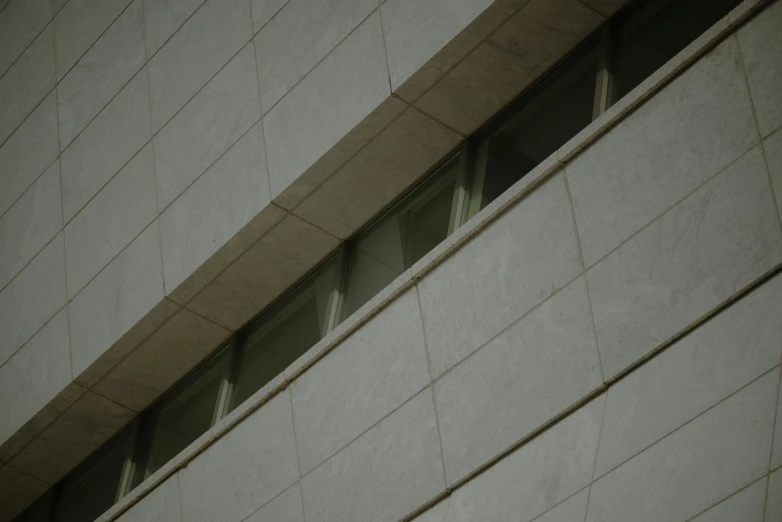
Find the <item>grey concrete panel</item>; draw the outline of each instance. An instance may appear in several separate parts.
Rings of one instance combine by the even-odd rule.
[[[592,486],[586,522],[607,522],[633,520],[640,522],[651,520],[686,520],[767,473],[773,416],[779,373],[775,371],[769,373],[595,482]]]
[[[131,2],[131,0],[69,0],[55,16],[54,25],[56,37],[56,50],[57,80],[62,79],[84,54]]]
[[[63,189],[63,210],[66,223],[136,154],[151,137],[146,69],[142,69],[120,92],[107,106],[61,154],[61,165]]]
[[[33,258],[30,262],[0,293],[0,364],[4,363],[48,321],[66,303],[63,234],[59,234]]]
[[[782,466],[782,400],[778,400],[778,405],[776,419],[775,433],[772,452],[771,465],[771,469],[775,469]],[[780,389],[780,398],[782,398],[782,386]]]
[[[0,12],[0,76],[5,73],[52,18],[53,12],[51,0],[12,0],[7,7]]]
[[[162,270],[160,258],[160,243],[157,223],[153,222],[113,260],[71,301],[69,306],[71,331],[73,376],[77,378],[94,363],[135,324],[163,299]]]
[[[439,493],[445,488],[433,398],[431,389],[427,388],[302,479],[302,493],[304,501],[305,519],[326,522],[359,522],[369,520],[380,522],[396,521]]]
[[[762,479],[730,497],[693,519],[692,522],[734,522],[738,521],[749,522],[762,522],[767,479]]]
[[[774,209],[764,165],[759,149],[755,148],[666,213],[588,271],[587,276],[605,378],[613,376],[640,359],[770,269],[782,260],[782,236]]]
[[[541,426],[602,384],[597,349],[584,277],[579,278],[455,367],[435,383],[435,390],[447,480],[453,484]]]
[[[158,486],[154,490],[117,519],[119,522],[182,522],[180,502],[179,494],[178,475],[174,475]]]
[[[459,135],[417,111],[413,109],[408,109],[326,182],[313,192],[294,212],[308,221],[319,224],[323,229],[340,238],[347,238],[389,204],[456,146],[461,139]]]
[[[752,109],[739,62],[735,42],[729,38],[579,156],[566,168],[585,262],[588,268],[697,187],[731,163],[757,142]]]
[[[558,175],[530,195],[418,283],[433,374],[436,378],[573,279],[582,269],[573,224],[571,208],[562,175]]]
[[[603,17],[575,0],[532,0],[501,27],[485,42],[449,72],[416,103],[417,107],[465,135],[473,132],[508,103],[594,30],[603,21]]]
[[[64,308],[42,328],[11,358],[0,369],[0,444],[4,443],[60,393],[71,382],[70,357],[67,312]]]
[[[382,4],[382,13],[386,45],[388,53],[390,78],[392,90],[397,91],[407,100],[415,99],[430,85],[423,85],[413,76],[437,53],[464,30],[493,3],[489,0],[472,1],[468,0],[449,1],[445,0],[430,1],[424,4],[410,0],[392,0]],[[514,3],[523,5],[524,1],[518,1]],[[405,85],[412,77],[413,81]]]
[[[585,516],[588,500],[589,488],[585,488],[578,493],[569,498],[539,517],[534,519],[534,522],[583,522]]]
[[[298,482],[273,499],[245,520],[245,522],[304,522],[303,506],[302,501],[300,483]]]
[[[338,144],[343,137],[384,102],[390,94],[379,13],[375,13],[368,18],[344,40],[278,103],[264,118],[264,123],[272,196],[276,198],[303,173],[317,162],[321,156]]]
[[[377,7],[377,0],[333,0],[326,2],[312,2],[308,0],[290,0],[260,31],[254,39],[258,66],[258,74],[263,112],[268,111]]]
[[[51,400],[0,446],[0,462],[8,462],[41,433],[58,417],[80,398],[87,390],[79,385],[71,382]],[[45,326],[40,332],[48,331]]]
[[[134,411],[140,412],[215,350],[229,335],[228,331],[186,310],[182,309],[93,387],[96,392]]]
[[[239,522],[294,483],[298,478],[295,444],[289,394],[286,389],[267,403],[191,462],[180,473],[180,486],[183,509],[183,520],[195,522],[212,522],[218,520],[226,522]]]
[[[155,160],[158,185],[158,208],[163,210],[249,129],[260,117],[254,53],[251,45],[247,45],[155,136]]]
[[[333,250],[338,244],[338,240],[332,236],[290,214],[277,225],[188,304],[188,308],[232,330],[238,329],[286,290]]]
[[[178,198],[163,213],[160,217],[164,275],[167,291],[171,292],[179,286],[270,204],[270,197],[261,123],[258,123],[243,136]],[[272,220],[265,221],[270,228],[278,214],[271,212]],[[256,229],[259,238],[265,230]],[[234,253],[237,258],[241,251]]]
[[[596,476],[601,476],[780,363],[782,352],[782,331],[779,327],[779,319],[782,315],[782,276],[778,276],[717,316],[614,385],[609,390],[604,424],[596,467]]]
[[[764,140],[763,145],[773,189],[776,199],[777,209],[780,214],[780,218],[782,221],[782,130],[776,132]]]
[[[4,466],[0,465],[0,521],[5,522],[11,522],[15,516],[22,512],[25,508],[48,489],[48,486],[43,482],[37,479],[8,466]]]
[[[450,496],[414,519],[413,522],[446,522],[448,507],[450,500]]]
[[[143,0],[144,5],[147,54],[151,58],[160,48],[204,2],[204,0]]]
[[[0,288],[4,287],[55,235],[62,227],[59,162],[54,162],[5,214],[0,217],[0,273]]]
[[[591,479],[604,405],[604,395],[578,410],[483,473],[453,492],[448,511],[447,522],[466,522],[474,520],[489,522],[505,522],[511,520],[527,522],[542,514],[588,485]]]
[[[302,473],[306,474],[426,386],[430,381],[421,317],[415,290],[410,290],[389,307],[374,318],[291,384],[297,442]]]
[[[52,91],[0,148],[0,215],[6,212],[13,204],[32,184],[47,167],[57,158],[58,152],[56,94]]]
[[[155,133],[162,128],[188,101],[195,94],[252,38],[252,32],[249,3],[244,0],[208,0],[195,13],[149,61],[149,80],[153,128]]]
[[[782,22],[782,4],[775,2],[738,31],[738,37],[761,135],[764,137],[782,126],[782,103],[779,93],[782,88],[782,67],[778,58],[782,52],[782,33],[778,30]]]
[[[250,0],[252,14],[253,28],[254,33],[256,33],[286,4],[288,0]]]
[[[132,412],[89,391],[18,455],[11,462],[12,466],[52,484],[57,482],[122,428],[134,417]]]
[[[144,45],[144,16],[141,0],[135,0],[95,43],[58,84],[58,113],[61,151],[67,146],[138,71],[146,60]]]
[[[782,520],[782,469],[779,469],[770,475],[768,489],[766,504],[766,509],[765,522],[772,522]]]
[[[145,228],[157,215],[155,175],[152,144],[148,143],[122,170],[65,226],[66,260],[69,296],[74,296]]]
[[[53,38],[53,27],[49,24],[4,75],[0,79],[0,98],[3,102],[0,106],[0,143],[4,142],[25,120],[28,116],[53,88],[55,84]]]

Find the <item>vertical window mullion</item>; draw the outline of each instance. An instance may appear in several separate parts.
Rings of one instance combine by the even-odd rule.
[[[448,229],[448,236],[462,225],[465,220],[466,211],[466,207],[468,199],[468,185],[470,178],[470,173],[469,138],[463,141],[459,154],[459,169],[456,178],[456,180],[451,208],[451,212]]]
[[[131,491],[132,481],[135,471],[136,464],[135,457],[140,431],[140,421],[137,416],[133,423],[131,436],[126,448],[126,456],[115,499],[115,503],[118,501]]]
[[[228,363],[226,366],[218,392],[218,396],[211,424],[213,426],[228,413],[228,407],[234,378],[237,373],[235,369],[240,362],[239,352],[240,346],[244,339],[244,335],[238,331],[230,340],[230,344],[228,358]]]
[[[600,37],[598,69],[596,77],[596,82],[595,95],[593,107],[593,120],[605,112],[612,102],[611,98],[612,94],[611,81],[611,59],[613,50],[614,34],[614,23],[610,20],[603,25]]]
[[[334,329],[339,323],[339,315],[347,279],[348,263],[350,248],[349,242],[345,241],[339,248],[337,255],[331,292],[329,296],[328,304],[326,310],[324,321],[322,338]]]

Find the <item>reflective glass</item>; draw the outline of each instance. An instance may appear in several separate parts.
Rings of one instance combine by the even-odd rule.
[[[128,430],[108,444],[93,456],[64,483],[57,504],[57,511],[55,519],[58,522],[92,522],[100,516],[118,500],[120,484],[131,441],[131,434]]]
[[[136,471],[134,476],[133,485],[137,485],[156,471],[211,427],[214,421],[220,389],[228,367],[228,349],[224,347],[221,351],[183,381],[152,410],[146,420],[140,440]]]
[[[479,142],[474,153],[473,170],[469,202],[467,208],[467,218],[471,217],[491,202],[564,144],[592,121],[598,66],[598,41],[594,37],[572,58],[566,62],[549,77],[513,105],[490,130],[488,136]]]
[[[276,376],[322,338],[325,332],[329,302],[335,279],[335,264],[333,260],[317,272],[281,303],[262,316],[258,322],[250,328],[246,339],[239,351],[239,359],[231,392],[229,407],[231,411]]]
[[[358,239],[351,250],[348,273],[340,317],[344,320],[412,265],[447,237],[449,226],[459,160],[457,155],[447,163],[412,193],[397,205],[375,225]]]
[[[615,51],[611,68],[613,84],[611,99],[615,101],[620,99],[683,49],[740,3],[740,0],[653,0],[637,4],[621,17],[618,23]]]

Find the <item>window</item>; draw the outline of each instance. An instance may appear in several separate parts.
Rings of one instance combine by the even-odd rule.
[[[344,320],[448,236],[457,173],[460,166],[459,157],[455,156],[412,193],[398,204],[365,233],[356,240],[351,249],[340,319]]]
[[[600,49],[597,38],[591,38],[579,52],[565,63],[551,76],[521,98],[501,118],[475,148],[472,180],[466,218],[471,218],[564,144],[592,121]]]
[[[229,368],[228,351],[226,346],[170,392],[145,418],[140,437],[136,468],[132,485],[135,486],[151,475],[212,426],[218,414],[218,400]]]
[[[57,507],[56,522],[92,522],[112,506],[121,495],[121,485],[131,448],[132,441],[131,430],[126,430],[110,442],[94,455],[65,482],[61,491]]]
[[[577,134],[612,103],[630,91],[738,4],[740,0],[644,0],[634,3],[562,61],[497,118],[495,122],[465,143],[460,152],[448,160],[359,234],[345,243],[340,251],[240,331],[145,412],[132,428],[115,437],[14,522],[92,522],[129,490],[153,474],[228,413],[239,406],[326,335],[442,241],[465,220],[475,215]]]
[[[262,317],[260,321],[251,328],[244,343],[240,347],[229,405],[230,412],[297,359],[325,335],[328,324],[329,306],[335,279],[335,262],[332,260],[304,283],[289,297]]]
[[[636,4],[623,15],[619,21],[614,47],[615,51],[612,66],[612,85],[610,99],[615,102],[624,96],[683,49],[740,3],[740,0],[651,0]]]

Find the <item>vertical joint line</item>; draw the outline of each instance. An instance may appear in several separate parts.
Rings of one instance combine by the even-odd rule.
[[[604,113],[609,106],[611,101],[611,59],[613,50],[614,28],[614,23],[609,19],[604,25],[601,32],[599,48],[599,55],[597,67],[596,84],[593,106],[593,112],[592,119],[594,120]]]
[[[454,189],[451,208],[451,214],[449,219],[448,234],[449,236],[464,223],[465,206],[467,195],[469,179],[470,154],[470,143],[469,139],[465,139],[462,143],[459,152],[459,164]]]
[[[348,260],[350,248],[348,242],[343,242],[340,246],[337,254],[331,291],[328,300],[324,321],[322,339],[339,324],[339,320],[347,278],[348,264]]]

